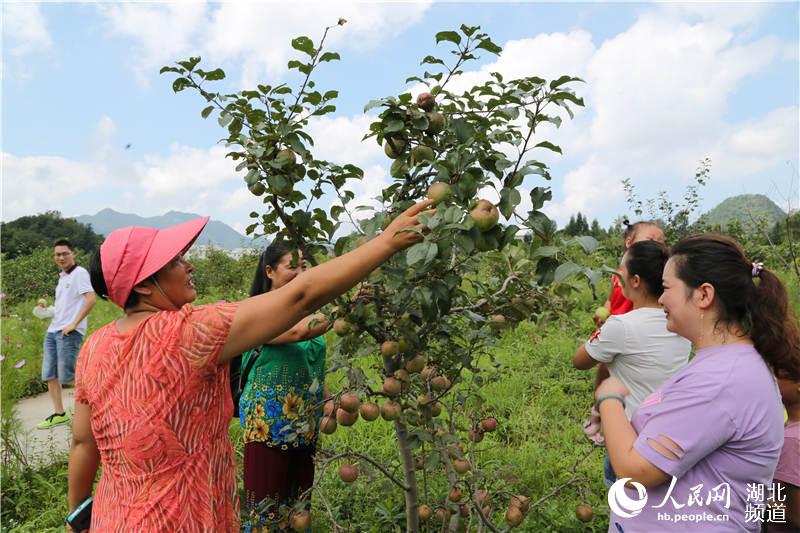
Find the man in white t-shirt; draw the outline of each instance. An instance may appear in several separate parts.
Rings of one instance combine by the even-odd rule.
[[[62,386],[74,384],[75,374],[75,364],[87,326],[86,318],[96,301],[87,270],[77,265],[70,242],[64,238],[54,243],[54,258],[61,271],[56,289],[55,312],[44,341],[42,371],[42,379],[47,381],[49,393],[55,412],[36,426],[40,429],[47,429],[70,421],[70,416],[63,407]]]

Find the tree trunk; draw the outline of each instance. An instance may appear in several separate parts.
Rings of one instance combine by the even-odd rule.
[[[400,457],[403,464],[404,479],[407,488],[405,492],[405,500],[407,523],[406,533],[418,533],[419,529],[418,512],[418,493],[414,458],[408,445],[406,426],[400,420],[395,420],[395,428],[399,449]]]
[[[406,487],[405,494],[405,500],[407,523],[407,533],[419,533],[418,508],[418,494],[414,458],[408,443],[408,434],[405,424],[400,420],[395,420],[394,423],[400,457],[403,467],[404,479]],[[385,375],[392,376],[395,370],[396,365],[392,357],[383,356]]]

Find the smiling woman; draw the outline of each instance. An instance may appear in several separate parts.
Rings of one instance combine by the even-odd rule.
[[[105,465],[94,497],[91,530],[178,531],[239,531],[239,517],[235,462],[227,431],[233,410],[229,387],[229,361],[236,355],[275,338],[309,314],[356,284],[396,252],[422,239],[420,233],[402,229],[423,229],[416,216],[432,202],[425,200],[399,215],[382,234],[351,252],[312,269],[275,290],[240,302],[193,307],[191,303],[196,298],[191,266],[181,255],[199,235],[209,218],[201,218],[163,230],[130,226],[110,233],[93,264],[92,280],[95,291],[124,309],[124,316],[95,332],[87,341],[78,359],[73,436],[69,465],[69,506],[72,511],[89,496],[101,459]]]
[[[727,487],[727,498],[701,497],[705,504],[703,516],[728,516],[724,522],[712,521],[699,527],[704,531],[760,531],[759,521],[747,519],[746,506],[762,506],[767,502],[751,499],[748,486],[771,484],[783,442],[783,412],[774,374],[800,376],[800,334],[796,321],[789,312],[787,290],[776,275],[759,264],[747,261],[739,244],[730,238],[713,235],[699,235],[682,240],[673,247],[663,275],[664,292],[659,300],[667,314],[667,329],[688,338],[698,350],[693,360],[643,401],[629,423],[620,400],[629,391],[617,378],[608,378],[596,391],[598,407],[601,413],[611,463],[618,478],[631,478],[647,487],[650,502],[675,502],[673,511],[692,503],[696,487]],[[661,510],[649,505],[638,517],[612,511],[611,522],[626,532],[662,530]],[[670,524],[670,531],[697,531],[697,520],[684,524]]]

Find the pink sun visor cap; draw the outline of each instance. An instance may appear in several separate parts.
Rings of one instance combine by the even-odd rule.
[[[111,301],[123,308],[134,286],[150,277],[176,257],[187,250],[197,238],[208,222],[209,217],[203,217],[161,230],[136,226],[127,227],[118,229],[109,234],[100,249],[100,253],[103,275]]]

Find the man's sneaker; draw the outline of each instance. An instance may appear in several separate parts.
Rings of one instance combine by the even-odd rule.
[[[62,424],[69,422],[71,418],[69,414],[65,412],[66,413],[55,413],[49,416],[43,421],[36,425],[37,429],[49,429]]]

